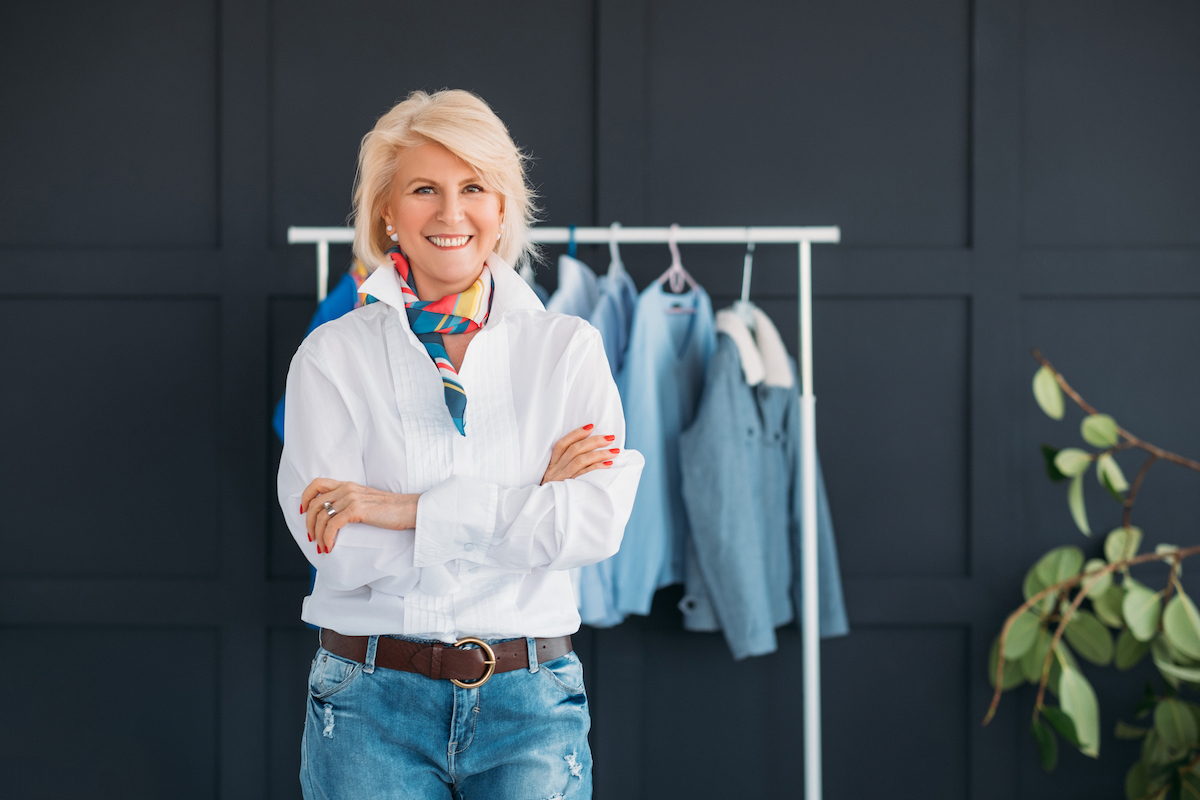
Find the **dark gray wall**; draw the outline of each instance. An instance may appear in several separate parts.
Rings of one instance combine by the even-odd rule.
[[[0,482],[8,498],[0,588],[0,675],[8,690],[0,733],[0,769],[8,797],[295,797],[305,673],[316,640],[297,620],[307,571],[276,510],[270,411],[313,306],[314,252],[284,244],[287,225],[340,225],[347,215],[357,142],[378,115],[413,88],[467,87],[487,99],[537,161],[532,172],[552,224],[841,225],[843,244],[815,248],[817,430],[835,518],[853,634],[823,646],[826,797],[1115,798],[1137,745],[1111,739],[1111,723],[1134,707],[1141,681],[1086,667],[1102,698],[1104,737],[1099,763],[1067,751],[1056,774],[1041,774],[1028,733],[1029,690],[1007,699],[991,727],[978,727],[990,695],[983,660],[1029,562],[1052,545],[1088,542],[1072,529],[1061,489],[1044,481],[1036,445],[1075,441],[1075,424],[1045,420],[1029,398],[1030,346],[1039,346],[1093,402],[1153,443],[1200,456],[1200,359],[1200,6],[1190,0],[956,0],[694,3],[664,0],[436,4],[299,0],[6,4],[0,14],[0,320]],[[778,654],[735,664],[720,637],[683,633],[672,590],[663,590],[650,617],[579,636],[593,709],[597,796],[604,798],[802,796],[800,637],[785,631]],[[1151,542],[1193,543],[1200,504],[1195,477],[1161,466],[1150,476],[1138,512]],[[753,295],[786,332],[796,330],[795,248],[760,246]],[[740,249],[684,246],[685,261],[722,307],[740,290]],[[623,250],[640,287],[667,266],[666,247]],[[1117,524],[1113,506],[1088,486],[1097,529]]]

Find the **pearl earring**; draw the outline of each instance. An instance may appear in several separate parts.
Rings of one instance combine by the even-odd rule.
[[[390,234],[389,238],[396,243],[398,240],[398,234],[393,232],[393,226],[389,224],[385,227]]]
[[[498,232],[497,237],[497,241],[501,238],[504,226],[503,222],[500,225],[500,232]]]

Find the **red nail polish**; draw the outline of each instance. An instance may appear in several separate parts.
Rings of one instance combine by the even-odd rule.
[[[590,423],[582,427],[585,430],[591,430],[594,426],[595,425]]]
[[[613,461],[606,461],[602,463],[606,466],[611,466],[613,463]]]
[[[606,441],[614,441],[616,437],[614,436],[616,435],[608,435],[604,437]]]
[[[322,548],[320,544],[318,542],[317,548],[317,552],[318,554],[322,554]]]
[[[609,450],[610,453],[617,454],[620,452],[620,448],[613,448]]]
[[[303,514],[304,512],[304,508],[302,504],[300,507],[300,513]]]

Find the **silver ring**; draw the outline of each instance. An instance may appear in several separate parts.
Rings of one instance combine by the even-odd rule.
[[[337,512],[337,510],[331,507],[327,509],[327,513],[329,517],[330,517],[334,516]]]

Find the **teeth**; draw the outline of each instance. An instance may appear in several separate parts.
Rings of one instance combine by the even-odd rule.
[[[444,247],[455,247],[464,245],[472,237],[468,236],[448,237],[431,236],[427,237],[435,246]]]

